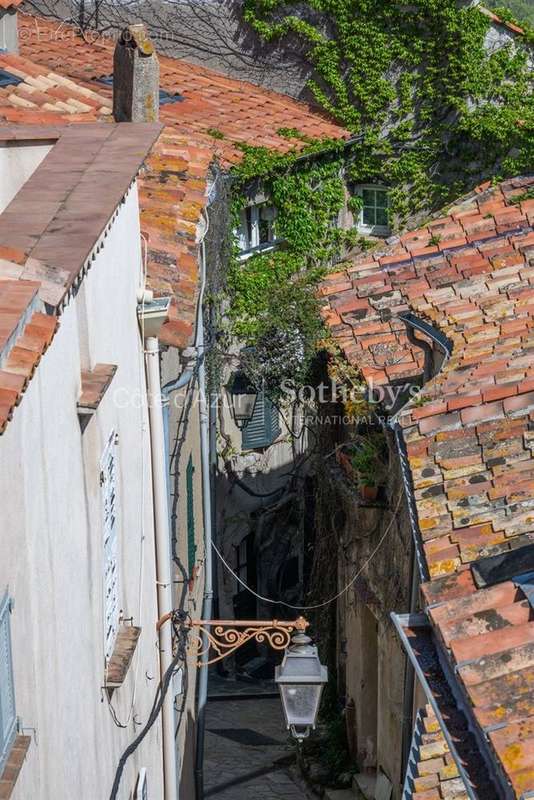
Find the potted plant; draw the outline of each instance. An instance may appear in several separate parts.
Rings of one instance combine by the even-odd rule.
[[[358,443],[351,460],[352,466],[357,476],[357,480],[362,499],[368,501],[372,501],[376,500],[380,486],[384,479],[385,471],[385,466],[383,460],[384,439],[382,435],[374,437],[369,436],[364,438]]]

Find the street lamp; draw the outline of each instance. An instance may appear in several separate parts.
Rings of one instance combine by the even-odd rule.
[[[231,399],[233,416],[236,424],[239,429],[243,429],[250,421],[253,415],[258,392],[248,379],[243,371],[234,374],[230,384],[226,387]]]
[[[276,668],[275,681],[279,688],[287,727],[295,739],[301,740],[307,737],[316,724],[322,690],[328,679],[327,668],[320,663],[317,649],[306,634],[309,623],[302,616],[293,621],[265,620],[188,620],[182,612],[174,611],[166,614],[157,622],[157,631],[169,620],[173,620],[173,626],[186,626],[193,634],[189,642],[188,653],[198,659],[197,666],[204,668],[224,659],[251,640],[270,645],[272,649],[285,652],[282,664]],[[210,648],[215,655],[206,662],[201,658]]]
[[[299,629],[298,633],[292,637],[290,645],[286,651],[281,665],[276,667],[274,682],[278,685],[287,726],[294,738],[301,740],[307,737],[311,730],[315,728],[322,691],[328,679],[328,669],[320,663],[317,648],[312,645],[312,640],[306,635],[305,630]]]

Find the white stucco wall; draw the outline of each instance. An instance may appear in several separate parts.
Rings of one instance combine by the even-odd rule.
[[[145,394],[142,349],[136,318],[136,292],[140,268],[138,192],[132,189],[78,294],[64,312],[56,338],[42,360],[20,406],[0,442],[0,493],[2,557],[0,561],[0,591],[7,586],[16,603],[11,621],[17,706],[23,725],[37,731],[13,793],[13,800],[36,798],[60,800],[100,800],[108,798],[119,756],[140,730],[132,723],[145,723],[157,687],[158,657],[154,624],[157,617],[151,499],[149,432],[146,410],[138,407]],[[125,730],[115,726],[102,691],[104,670],[102,509],[99,476],[101,455],[112,428],[118,432],[118,485],[121,604],[124,614],[143,629],[127,679],[111,700],[119,720],[127,723]],[[82,434],[76,413],[82,361],[118,364],[118,370],[110,389]],[[140,766],[147,767],[151,798],[162,798],[160,726],[158,722],[126,766],[119,798],[130,798]]]
[[[9,144],[0,142],[0,214],[6,208],[52,148],[52,144],[23,143]],[[0,39],[2,22],[0,18]]]

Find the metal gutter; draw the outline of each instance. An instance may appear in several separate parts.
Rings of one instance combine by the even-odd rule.
[[[391,618],[395,626],[416,673],[418,679],[436,716],[445,739],[456,764],[459,773],[464,782],[469,800],[484,800],[484,798],[479,798],[471,785],[469,777],[463,765],[453,739],[448,730],[439,707],[418,660],[415,656],[405,631],[406,627],[431,629],[427,616],[423,614],[409,614],[399,615],[391,612]]]

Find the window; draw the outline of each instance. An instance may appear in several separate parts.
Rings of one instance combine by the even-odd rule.
[[[15,738],[17,730],[17,719],[16,715],[10,626],[10,616],[12,604],[7,592],[0,602],[0,775],[3,770]]]
[[[260,391],[257,396],[253,414],[251,419],[244,427],[242,431],[242,450],[251,450],[267,448],[278,438],[281,432],[278,409],[276,407],[264,392]]]
[[[390,233],[389,216],[388,210],[389,206],[388,191],[385,187],[375,186],[365,186],[356,188],[356,194],[362,199],[362,207],[359,214],[357,225],[358,229],[364,233],[383,235]]]
[[[249,206],[241,211],[239,228],[237,232],[239,243],[239,247],[243,254],[251,251],[269,249],[273,247],[276,241],[275,225],[276,211],[274,206],[265,203],[263,204]]]
[[[186,487],[187,509],[187,536],[188,558],[188,573],[190,579],[194,577],[193,573],[196,561],[196,552],[195,527],[194,504],[194,485],[193,480],[195,468],[193,464],[192,457],[190,455],[186,471]]]
[[[118,439],[114,431],[110,436],[102,457],[100,479],[103,515],[103,537],[104,583],[103,589],[104,599],[104,644],[106,665],[112,656],[120,621],[119,592],[118,530],[117,515],[117,457]]]

